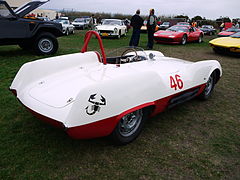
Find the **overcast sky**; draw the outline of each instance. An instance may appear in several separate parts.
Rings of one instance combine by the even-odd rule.
[[[221,16],[227,16],[231,18],[240,18],[240,0],[140,0],[136,1],[130,0],[73,0],[51,0],[47,3],[41,8],[56,9],[63,10],[61,9],[69,10],[89,12],[102,12],[111,13],[134,14],[137,8],[141,9],[141,15],[147,15],[150,8],[154,8],[156,16],[163,15],[177,15],[182,14],[187,15],[191,18],[197,15],[199,15],[208,19],[215,19]]]

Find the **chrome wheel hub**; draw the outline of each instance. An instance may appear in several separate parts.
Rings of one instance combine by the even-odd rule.
[[[38,44],[39,49],[43,52],[46,53],[50,52],[51,50],[52,52],[53,46],[52,40],[51,42],[49,39],[48,39],[41,39]]]
[[[143,116],[142,110],[139,110],[135,111],[126,115],[121,119],[120,123],[120,127],[119,131],[122,136],[126,137],[130,136],[137,131],[138,128],[142,120],[142,116]]]
[[[205,89],[205,95],[208,95],[211,91],[213,87],[213,78],[214,77],[210,76],[207,82]]]

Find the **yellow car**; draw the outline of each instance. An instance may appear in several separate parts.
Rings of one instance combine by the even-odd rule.
[[[216,53],[225,53],[236,54],[240,55],[240,32],[239,32],[227,37],[223,37],[214,39],[209,42],[213,49]]]

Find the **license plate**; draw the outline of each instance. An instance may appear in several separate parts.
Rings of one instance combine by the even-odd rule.
[[[108,36],[108,34],[106,33],[102,33],[102,36]]]

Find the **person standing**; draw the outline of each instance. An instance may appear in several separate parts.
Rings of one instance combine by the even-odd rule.
[[[90,19],[89,24],[91,30],[94,30],[95,26],[95,18],[93,13]]]
[[[154,39],[153,39],[156,26],[157,22],[157,18],[154,14],[154,9],[150,9],[150,14],[147,21],[147,27],[148,37],[148,41],[147,48],[149,49],[153,49]]]
[[[140,16],[140,12],[139,8],[136,12],[136,14],[132,16],[130,25],[134,28],[133,29],[131,39],[129,43],[129,46],[138,46],[140,37],[140,34],[141,28],[143,24],[143,20]]]

